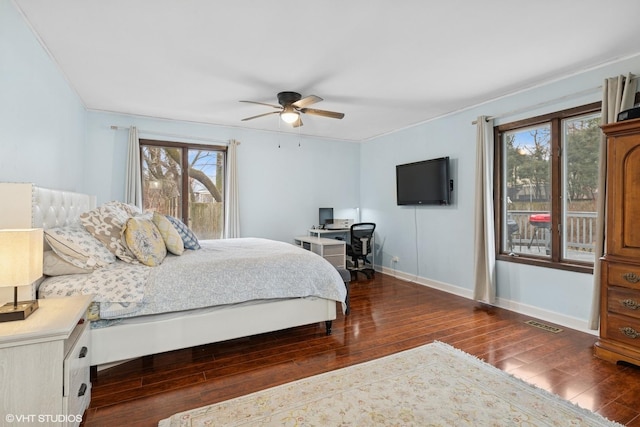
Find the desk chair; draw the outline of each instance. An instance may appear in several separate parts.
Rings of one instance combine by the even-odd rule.
[[[372,247],[373,235],[376,225],[375,223],[355,223],[350,228],[350,243],[347,244],[346,249],[347,257],[351,257],[351,266],[347,261],[347,269],[350,270],[351,274],[357,276],[357,272],[362,272],[369,280],[373,277],[375,272],[373,264],[369,262],[368,257],[372,252]]]

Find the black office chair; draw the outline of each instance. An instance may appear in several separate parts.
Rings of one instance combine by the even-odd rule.
[[[351,265],[346,266],[353,276],[357,276],[357,272],[362,272],[370,280],[375,274],[373,263],[369,262],[368,257],[372,252],[373,235],[376,225],[375,223],[355,223],[350,228],[350,244],[347,244],[346,251],[347,256],[351,258]]]

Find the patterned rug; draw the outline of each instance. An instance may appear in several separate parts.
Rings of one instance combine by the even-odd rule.
[[[558,397],[522,381],[474,357],[441,342],[434,343],[375,360],[311,377],[208,406],[177,414],[160,422],[159,427],[193,426],[467,426],[621,426]]]

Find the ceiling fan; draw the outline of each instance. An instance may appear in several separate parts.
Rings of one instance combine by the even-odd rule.
[[[310,95],[303,98],[299,93],[286,91],[278,93],[277,97],[279,105],[269,104],[260,102],[241,100],[240,102],[250,103],[272,107],[278,110],[242,119],[242,121],[246,121],[273,114],[279,114],[281,119],[285,122],[290,124],[294,127],[298,127],[303,125],[302,121],[300,117],[300,113],[338,119],[342,119],[345,114],[331,111],[307,108],[307,106],[324,100],[316,95]]]

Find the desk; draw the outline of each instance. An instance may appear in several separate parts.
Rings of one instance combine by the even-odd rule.
[[[330,229],[321,229],[317,228],[315,229],[309,229],[307,233],[309,237],[310,236],[314,236],[321,237],[327,235],[342,234],[344,238],[345,235],[350,232],[350,228]]]
[[[346,245],[345,241],[341,240],[310,236],[300,236],[294,238],[295,244],[303,248],[311,251],[323,257],[324,258],[337,268],[346,268]]]
[[[350,242],[350,228],[345,228],[343,229],[309,229],[307,233],[310,238],[319,238],[323,240],[330,240],[328,241],[336,240],[339,242],[342,240],[334,239],[325,239],[320,236],[335,235],[341,235],[342,239],[346,242]],[[371,252],[371,264],[375,267],[375,233],[372,237],[371,244],[372,251]]]

